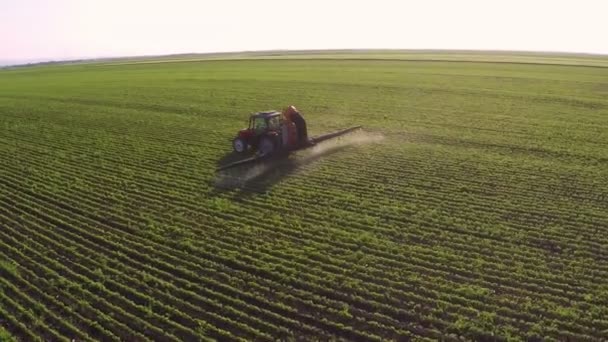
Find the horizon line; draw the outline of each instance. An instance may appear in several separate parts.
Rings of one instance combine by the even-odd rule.
[[[519,54],[556,55],[570,55],[574,56],[578,55],[594,57],[608,57],[608,53],[565,51],[522,50],[492,49],[460,49],[422,48],[418,49],[396,48],[337,48],[335,49],[279,49],[257,50],[239,50],[207,52],[183,52],[160,54],[122,55],[98,56],[67,57],[62,59],[52,58],[16,59],[0,59],[0,67],[14,67],[34,65],[50,63],[62,63],[94,61],[136,58],[151,58],[195,55],[199,56],[212,55],[258,54],[281,52],[298,53],[348,52],[354,51],[361,52],[435,52],[439,53],[443,52],[480,53],[496,53]],[[15,64],[1,64],[4,62],[10,62]]]

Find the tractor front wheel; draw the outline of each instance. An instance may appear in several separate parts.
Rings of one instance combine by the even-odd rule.
[[[233,147],[234,151],[238,153],[242,153],[246,151],[247,149],[247,144],[245,140],[241,138],[238,137],[233,140]]]

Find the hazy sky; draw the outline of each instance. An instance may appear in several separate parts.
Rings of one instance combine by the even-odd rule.
[[[363,1],[319,0],[224,0],[220,1],[192,0],[157,1],[153,0],[0,0],[0,60],[30,60],[132,55],[276,49],[381,48],[428,49],[488,49],[585,52],[608,54],[608,0],[576,0],[572,1],[550,0],[428,0],[404,1],[378,0]]]

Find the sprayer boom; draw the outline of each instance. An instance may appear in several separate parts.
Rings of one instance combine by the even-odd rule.
[[[355,126],[348,128],[317,136],[309,139],[305,142],[301,143],[290,148],[286,148],[274,150],[273,153],[262,153],[262,151],[258,150],[255,155],[244,159],[221,166],[217,168],[217,171],[221,171],[239,166],[251,164],[267,159],[285,157],[292,151],[303,150],[312,147],[321,142],[342,136],[362,128],[362,126]]]

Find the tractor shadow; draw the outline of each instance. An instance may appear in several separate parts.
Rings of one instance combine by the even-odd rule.
[[[272,189],[276,185],[286,178],[301,170],[305,166],[310,165],[324,158],[340,152],[350,147],[348,146],[339,146],[320,151],[310,150],[295,152],[290,155],[280,156],[269,159],[260,160],[252,164],[242,165],[234,168],[215,172],[217,173],[213,185],[213,193],[219,193],[234,192],[234,199],[252,196],[265,193]],[[243,156],[231,151],[217,161],[217,167],[245,158]]]

